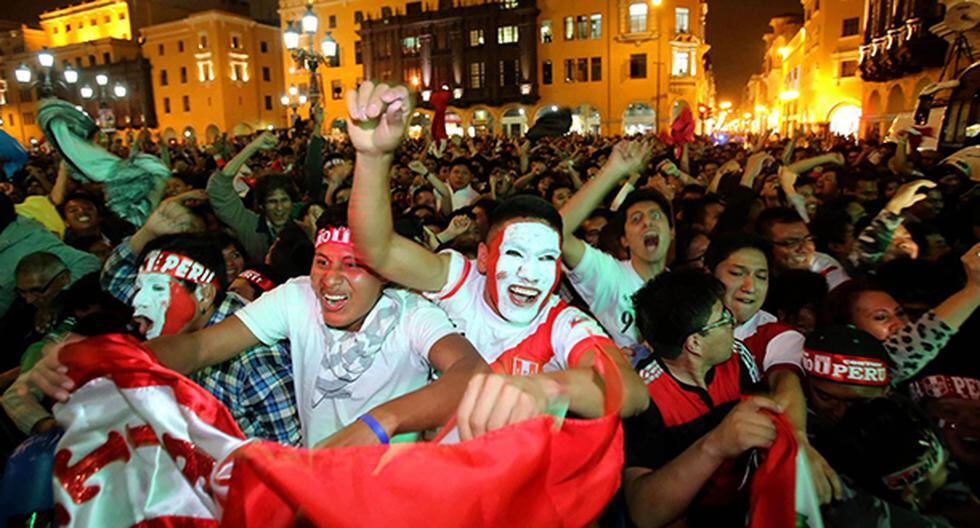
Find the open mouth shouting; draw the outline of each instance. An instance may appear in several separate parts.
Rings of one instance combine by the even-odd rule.
[[[153,325],[153,321],[147,317],[142,315],[132,317],[130,324],[130,328],[134,331],[137,332],[140,338],[145,340],[150,329]]]
[[[507,290],[511,301],[515,306],[522,307],[530,307],[534,306],[541,295],[542,291],[536,288],[519,285],[511,285]]]
[[[660,237],[658,233],[651,232],[651,233],[644,234],[642,241],[645,248],[649,251],[653,251],[659,247]]]
[[[351,295],[343,293],[335,293],[323,292],[321,296],[321,304],[324,310],[335,312],[342,310],[348,303]]]

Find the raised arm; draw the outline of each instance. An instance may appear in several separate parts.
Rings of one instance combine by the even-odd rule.
[[[395,234],[391,210],[389,173],[394,153],[402,140],[412,108],[411,96],[404,86],[391,87],[383,83],[376,86],[368,80],[356,90],[349,91],[347,95],[349,117],[348,129],[351,141],[357,152],[353,184],[348,216],[355,245],[361,257],[370,268],[389,280],[419,291],[440,291],[447,282],[449,270],[450,255],[438,255],[410,240]]]
[[[233,315],[218,323],[195,332],[158,337],[144,344],[153,351],[160,363],[169,368],[186,375],[230,359],[261,343],[242,321]]]
[[[569,268],[575,268],[581,260],[585,249],[585,243],[576,237],[574,233],[621,178],[633,172],[639,172],[648,163],[651,151],[649,145],[640,141],[622,141],[613,148],[609,158],[599,173],[574,194],[561,210],[563,222],[563,237],[562,258]]]

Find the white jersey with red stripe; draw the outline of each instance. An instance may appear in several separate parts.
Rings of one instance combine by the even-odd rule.
[[[827,254],[819,252],[815,252],[809,266],[809,270],[824,276],[827,281],[829,290],[833,289],[850,278],[843,266],[833,257]]]
[[[509,374],[526,375],[546,371],[562,370],[575,365],[582,354],[594,346],[615,346],[595,320],[580,310],[569,305],[553,294],[545,301],[539,314],[529,324],[514,324],[504,319],[493,310],[484,297],[487,280],[477,269],[475,261],[466,259],[462,254],[448,249],[451,259],[447,282],[440,291],[425,294],[442,308],[488,363],[497,364],[498,370]]]
[[[775,368],[795,368],[802,373],[802,354],[805,337],[797,330],[786,324],[778,322],[777,318],[764,310],[760,310],[748,320],[735,328],[734,337],[742,341],[752,354],[760,371],[765,373]]]

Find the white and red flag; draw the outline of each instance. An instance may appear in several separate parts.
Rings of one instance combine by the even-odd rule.
[[[806,455],[801,449],[794,435],[793,429],[785,416],[768,413],[776,426],[777,435],[772,445],[764,455],[763,461],[753,474],[750,491],[750,513],[749,528],[824,528],[818,499]]]
[[[65,430],[56,450],[53,468],[57,522],[63,526],[218,527],[232,465],[222,463],[246,441],[230,414],[216,399],[189,379],[160,365],[151,352],[130,336],[108,335],[88,339],[65,347],[59,354],[77,388],[68,401],[54,407],[55,418]]]

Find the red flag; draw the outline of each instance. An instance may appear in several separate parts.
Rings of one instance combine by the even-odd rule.
[[[448,138],[445,125],[446,112],[450,96],[450,92],[443,90],[437,90],[432,93],[430,97],[430,101],[434,108],[434,112],[432,120],[432,124],[431,133],[434,140],[444,139]]]
[[[750,493],[749,528],[822,528],[823,524],[815,489],[805,454],[801,453],[791,425],[784,415],[763,411],[771,417],[776,427],[777,435],[772,445],[764,455],[764,460],[752,477]]]

